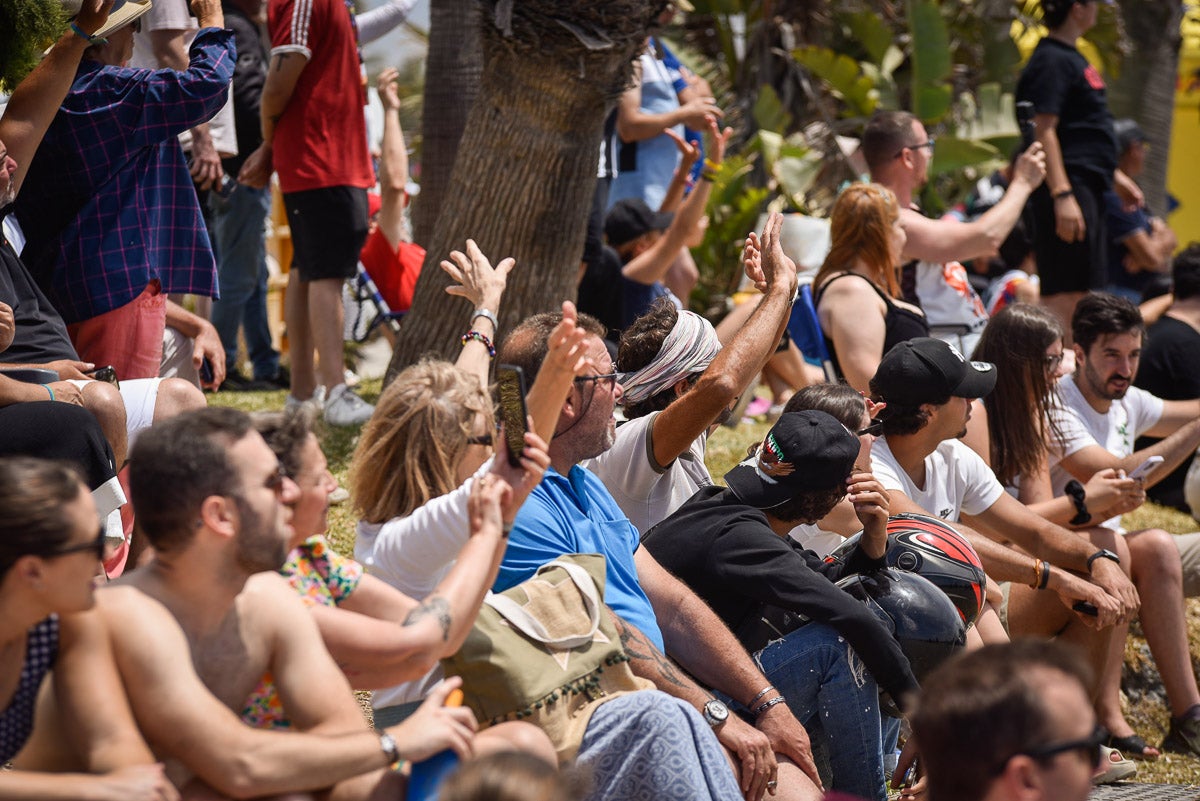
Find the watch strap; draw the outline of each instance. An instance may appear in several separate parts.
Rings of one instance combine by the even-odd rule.
[[[1119,556],[1110,550],[1106,549],[1100,549],[1087,558],[1087,567],[1090,572],[1095,561],[1102,558],[1111,560],[1119,565],[1121,564]]]

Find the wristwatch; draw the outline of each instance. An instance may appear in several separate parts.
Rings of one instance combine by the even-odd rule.
[[[393,765],[399,762],[401,758],[398,747],[393,737],[385,731],[379,733],[379,741],[380,747],[388,761],[388,765]]]
[[[1089,572],[1091,572],[1094,561],[1101,558],[1109,559],[1119,565],[1121,563],[1118,555],[1110,550],[1106,549],[1100,549],[1087,558],[1087,565]]]
[[[723,702],[714,699],[707,702],[703,708],[703,716],[705,720],[712,728],[716,728],[723,724],[729,717],[729,709]]]

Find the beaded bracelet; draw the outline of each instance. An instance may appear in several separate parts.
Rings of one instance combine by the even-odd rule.
[[[495,359],[496,352],[491,341],[484,334],[472,329],[467,332],[460,338],[461,344],[465,347],[468,342],[473,340],[479,342],[484,345],[488,352],[490,358]]]

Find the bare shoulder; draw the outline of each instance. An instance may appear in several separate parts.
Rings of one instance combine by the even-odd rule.
[[[252,575],[238,597],[237,606],[239,616],[261,633],[284,631],[304,624],[310,616],[307,608],[297,592],[284,577],[274,572],[265,572]]]

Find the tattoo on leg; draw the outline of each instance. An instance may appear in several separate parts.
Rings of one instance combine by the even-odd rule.
[[[403,623],[404,626],[414,625],[421,620],[427,617],[435,617],[441,626],[443,641],[448,641],[449,631],[452,624],[452,617],[448,601],[442,597],[434,595],[427,598],[417,607],[410,612]]]

